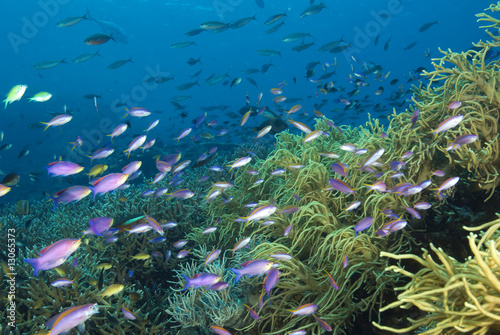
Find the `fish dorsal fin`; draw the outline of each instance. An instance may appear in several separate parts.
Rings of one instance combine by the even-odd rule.
[[[100,181],[103,181],[101,180],[107,176],[104,176],[100,178],[96,180],[95,179],[92,183],[92,186],[96,186]]]
[[[61,190],[55,193],[54,192],[54,197],[58,197],[59,196],[64,192],[70,188],[66,188],[66,189]]]

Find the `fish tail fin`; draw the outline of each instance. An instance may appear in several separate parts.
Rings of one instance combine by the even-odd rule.
[[[180,291],[184,291],[186,290],[191,286],[191,282],[190,278],[183,274],[184,275],[182,275],[185,280],[186,280],[186,284],[184,288]]]
[[[64,63],[67,64],[67,61],[66,63],[65,58],[63,58],[60,62],[60,63]]]
[[[95,201],[96,192],[95,187],[90,186],[89,188],[91,191],[93,195],[93,200]]]
[[[49,126],[47,122],[39,122],[46,125],[47,125],[44,130],[44,131],[47,130],[50,125]]]
[[[5,110],[9,102],[8,99],[6,99],[1,102],[5,102],[5,107],[4,108]]]
[[[59,200],[57,200],[57,197],[49,196],[50,198],[54,203],[53,211],[55,211],[56,210],[58,206]]]
[[[236,274],[235,283],[235,284],[240,280],[243,275],[241,272],[241,270],[233,268],[230,268],[231,271]]]
[[[39,271],[40,271],[40,267],[39,258],[34,258],[32,259],[24,259],[23,261],[31,265],[34,269],[34,274],[36,277]]]

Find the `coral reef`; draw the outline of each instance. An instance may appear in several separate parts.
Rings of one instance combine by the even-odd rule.
[[[479,238],[477,234],[471,232],[468,238],[470,247],[473,257],[469,257],[465,262],[460,262],[449,256],[440,248],[436,248],[431,243],[431,249],[439,259],[440,263],[434,261],[428,250],[423,249],[422,257],[410,254],[397,254],[382,252],[380,257],[387,257],[398,260],[412,260],[418,262],[423,268],[415,273],[406,270],[400,265],[393,265],[385,269],[406,276],[410,278],[410,282],[404,286],[395,289],[403,292],[398,295],[398,300],[382,308],[381,312],[395,308],[409,309],[412,305],[429,314],[418,319],[407,319],[411,325],[404,328],[398,329],[373,323],[378,328],[398,333],[405,333],[420,328],[425,330],[420,334],[458,334],[462,333],[489,334],[493,331],[500,331],[500,281],[499,277],[500,269],[500,218],[478,227],[463,227],[468,231],[477,231],[486,229]]]
[[[209,204],[205,201],[209,186],[197,181],[204,173],[202,169],[192,168],[183,185],[197,195],[185,201],[141,197],[149,185],[132,186],[126,190],[100,197],[95,202],[87,198],[76,204],[64,205],[52,212],[50,204],[35,202],[0,208],[4,229],[16,229],[19,259],[33,257],[42,248],[62,238],[79,237],[88,226],[89,219],[100,216],[111,217],[120,231],[117,242],[109,244],[100,236],[87,236],[76,254],[77,266],[68,261],[57,269],[45,271],[35,278],[28,264],[18,262],[18,328],[8,330],[15,334],[39,331],[49,317],[70,306],[97,302],[104,288],[112,284],[124,284],[124,291],[99,301],[100,312],[86,323],[90,333],[125,334],[204,333],[212,324],[238,330],[243,333],[278,334],[298,328],[307,329],[309,334],[322,334],[325,327],[310,316],[292,318],[290,311],[304,304],[318,304],[317,317],[332,326],[334,334],[352,333],[354,324],[366,332],[375,331],[370,322],[384,330],[403,332],[426,326],[428,334],[473,331],[480,334],[499,329],[498,309],[500,286],[498,279],[500,263],[498,255],[500,219],[470,230],[488,229],[479,240],[475,234],[468,236],[473,257],[461,264],[441,249],[430,246],[443,264],[435,263],[427,250],[422,258],[412,254],[419,219],[412,219],[406,211],[417,202],[430,202],[434,217],[446,218],[455,194],[478,190],[485,201],[492,197],[500,181],[500,158],[498,129],[500,97],[497,92],[498,61],[488,61],[486,56],[490,48],[500,46],[500,35],[487,31],[493,41],[479,42],[476,49],[460,53],[443,50],[443,57],[435,60],[434,71],[424,72],[429,84],[414,87],[413,104],[404,112],[394,112],[387,128],[371,117],[365,126],[336,128],[327,117],[315,118],[315,130],[330,133],[306,144],[303,134],[293,134],[287,130],[276,135],[276,145],[271,152],[264,146],[240,146],[231,157],[214,156],[212,164],[223,164],[246,155],[249,149],[256,153],[249,165],[220,174],[210,173],[211,181],[234,181],[234,185]],[[234,285],[228,268],[256,259],[272,260],[279,264],[279,282],[258,309],[264,277],[246,278]],[[127,220],[141,216],[144,212],[161,222],[176,221],[180,225],[167,231],[164,244],[153,244],[148,241],[155,233],[126,236]],[[428,189],[404,196],[398,192],[369,192],[367,186],[382,181],[392,191],[401,183],[415,185],[428,180],[436,189],[448,177],[460,177],[458,186],[437,194]],[[396,307],[407,308],[413,306],[431,314],[402,329],[380,325],[380,312]],[[190,290],[182,292],[181,274],[191,277],[200,272],[214,272],[231,284],[223,291]],[[264,226],[258,222],[234,221],[248,214],[247,203],[262,205],[276,204],[278,210],[268,218],[274,221]],[[349,167],[343,179],[353,191],[345,193],[327,189],[331,178],[340,178],[330,165],[341,162]],[[176,241],[186,238],[192,251],[187,259],[172,258],[166,262],[164,257]],[[381,229],[387,225],[387,212],[410,222],[404,230],[381,234]],[[428,134],[446,118],[464,114],[463,121],[453,128],[436,136]],[[447,151],[446,146],[459,135],[477,135],[477,141]],[[414,273],[393,264],[394,260],[416,260],[424,268]],[[363,167],[368,155],[383,149],[380,163],[367,172]],[[222,256],[204,269],[202,265],[207,250],[222,249]],[[69,276],[78,286],[55,288],[48,283],[62,276]],[[480,20],[500,32],[500,21],[486,14],[479,14]],[[355,224],[366,217],[374,218],[371,227],[355,233]],[[392,163],[403,161],[405,168],[399,179],[393,178]],[[228,254],[235,244],[248,236],[249,248]],[[404,277],[410,278],[395,302],[391,294]],[[257,323],[249,319],[243,303],[255,309],[261,317]],[[120,311],[124,305],[138,315],[137,320],[127,320]],[[347,143],[367,153],[363,156],[341,149]],[[278,261],[270,256],[278,253],[289,254],[290,258]],[[345,210],[354,200],[361,204],[357,210]],[[209,235],[200,233],[211,225],[218,229]],[[447,177],[434,177],[432,171],[444,170]],[[140,253],[147,256],[145,260],[131,258]],[[500,11],[500,3],[489,8],[493,12]],[[109,270],[99,270],[103,263],[109,263]],[[258,175],[245,173],[252,169],[258,170]],[[6,282],[1,282],[0,287],[4,293]],[[168,186],[165,180],[157,187]],[[272,173],[282,168],[284,173]]]

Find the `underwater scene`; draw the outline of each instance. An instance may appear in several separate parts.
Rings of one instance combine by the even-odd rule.
[[[143,0],[131,1],[103,0],[4,0],[3,20],[0,143],[1,320],[0,334],[272,335],[337,334],[500,334],[500,2],[473,0],[345,0]]]

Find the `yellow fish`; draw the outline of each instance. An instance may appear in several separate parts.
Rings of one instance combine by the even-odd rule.
[[[6,99],[2,101],[5,102],[5,110],[7,106],[7,105],[15,101],[19,101],[21,99],[25,92],[28,86],[26,85],[17,85],[13,87],[12,88],[6,96]]]
[[[145,253],[140,253],[136,255],[131,257],[131,259],[138,260],[146,260],[150,258],[150,255]]]
[[[49,100],[52,96],[50,93],[42,91],[34,95],[33,97],[29,98],[29,102],[35,101],[38,102],[44,102]]]
[[[124,285],[120,284],[113,284],[108,287],[100,294],[101,298],[100,300],[105,297],[109,297],[110,296],[115,295],[122,291],[124,287]]]
[[[111,269],[110,268],[113,266],[109,263],[103,263],[99,264],[96,268],[96,269],[100,270],[104,269],[105,270]]]
[[[89,180],[90,179],[95,176],[98,176],[105,172],[108,168],[108,166],[104,164],[99,164],[93,167],[92,168],[89,173],[85,174],[89,176]]]
[[[67,273],[64,269],[60,267],[56,267],[54,270],[62,277],[64,277],[68,274]]]

